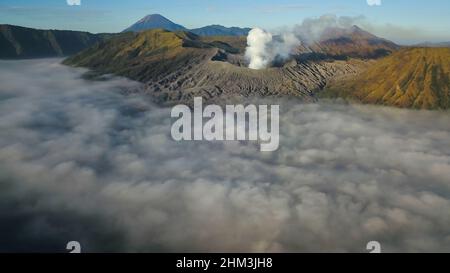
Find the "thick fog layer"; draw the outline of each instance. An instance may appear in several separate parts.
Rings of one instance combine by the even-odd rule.
[[[58,64],[59,59],[0,63],[0,223],[0,251],[65,251],[66,242],[74,240],[81,242],[84,251],[271,251],[309,252],[313,251],[364,252],[367,241],[378,240],[384,251],[450,251],[450,115],[446,112],[423,112],[377,107],[322,103],[305,105],[295,101],[280,103],[280,149],[273,153],[261,153],[257,143],[235,142],[174,142],[170,135],[170,110],[156,107],[143,97],[121,95],[121,90],[136,87],[136,83],[116,78],[103,81],[92,82],[81,79],[82,70],[71,69]]]

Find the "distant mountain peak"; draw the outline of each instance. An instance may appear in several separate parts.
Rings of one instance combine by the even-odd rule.
[[[337,27],[330,27],[324,30],[320,38],[321,41],[333,39],[338,39],[344,37],[352,38],[373,39],[380,39],[377,36],[363,29],[356,25],[347,28]]]
[[[144,17],[140,20],[137,22],[140,23],[147,22],[155,20],[159,20],[163,21],[170,22],[170,20],[160,14],[151,14]]]
[[[175,23],[163,16],[159,14],[151,14],[144,17],[134,24],[128,28],[123,31],[126,32],[132,31],[135,32],[139,32],[152,29],[165,29],[171,31],[185,30],[187,29],[183,26]]]
[[[358,26],[357,25],[353,25],[351,28],[351,30],[356,31],[363,31],[366,32]]]
[[[251,29],[250,28],[228,27],[223,26],[218,24],[215,24],[199,28],[188,30],[184,26],[177,24],[160,14],[149,14],[141,19],[137,22],[122,32],[140,32],[148,30],[157,29],[163,29],[171,31],[176,31],[185,30],[201,36],[246,36]]]

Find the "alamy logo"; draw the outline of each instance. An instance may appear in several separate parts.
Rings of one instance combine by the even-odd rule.
[[[366,249],[371,252],[368,253],[373,253],[378,254],[382,252],[381,245],[378,241],[371,241],[367,243]]]
[[[77,241],[71,241],[67,243],[66,248],[66,249],[70,251],[70,253],[81,253],[81,244]]]
[[[203,110],[203,102],[201,97],[195,97],[194,101],[193,114],[191,108],[185,105],[178,105],[172,108],[171,115],[172,118],[178,118],[172,125],[171,133],[174,140],[179,141],[198,141],[202,140],[211,141],[233,141],[237,140],[242,141],[259,141],[261,146],[260,151],[271,152],[277,150],[279,146],[279,105],[270,105],[270,116],[268,105],[225,105],[225,113],[219,105],[207,105]]]
[[[66,0],[67,4],[71,6],[80,6],[81,4],[81,0]]]
[[[367,0],[367,4],[370,6],[381,6],[382,2],[381,0]]]

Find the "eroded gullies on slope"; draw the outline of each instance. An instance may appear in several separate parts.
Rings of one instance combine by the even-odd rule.
[[[245,57],[246,37],[202,37],[186,31],[173,32],[157,29],[136,34],[128,33],[104,42],[66,60],[65,64],[90,68],[101,73],[110,73],[128,77],[146,84],[145,92],[161,103],[188,103],[195,97],[203,97],[207,102],[230,96],[295,96],[307,101],[315,100],[314,91],[325,87],[332,78],[348,75],[355,75],[365,68],[376,47],[370,42],[371,48],[355,48],[353,53],[339,51],[338,43],[348,43],[348,39],[375,40],[372,36],[367,37],[355,30],[342,41],[331,42],[335,38],[329,37],[325,40],[306,46],[300,46],[287,58],[276,58],[267,69],[256,70],[248,68],[248,61]],[[382,48],[391,45],[384,42],[379,42]],[[391,46],[391,50],[395,50],[395,46]]]

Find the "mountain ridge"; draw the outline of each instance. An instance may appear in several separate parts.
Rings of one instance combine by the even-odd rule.
[[[230,27],[226,27],[221,25],[215,24],[205,26],[200,28],[188,29],[182,25],[175,23],[169,19],[160,14],[151,14],[144,17],[123,31],[121,32],[138,32],[155,29],[165,29],[171,31],[178,31],[182,30],[189,31],[195,34],[202,36],[246,36],[251,29],[251,28]]]
[[[186,31],[172,32],[161,29],[157,29],[138,33],[129,32],[124,35],[101,43],[65,60],[64,64],[73,66],[90,68],[100,75],[105,74],[114,74],[127,77],[145,83],[142,92],[151,95],[157,102],[170,104],[181,103],[191,103],[193,97],[201,96],[207,101],[220,101],[220,98],[234,96],[289,96],[298,97],[305,101],[315,101],[313,90],[324,87],[329,80],[338,75],[354,74],[368,64],[364,60],[334,61],[321,60],[312,62],[291,60],[282,66],[259,70],[248,69],[243,61],[242,37],[229,37],[222,41],[216,37],[202,37]]]
[[[223,25],[213,24],[215,25],[210,25],[199,28],[194,29],[190,29],[189,31],[201,36],[247,36],[251,29],[251,28],[229,27],[221,26]]]
[[[324,97],[338,97],[363,103],[384,105],[404,108],[427,109],[450,109],[450,48],[429,48],[412,47],[402,49],[389,56],[382,59],[355,78],[345,79],[331,83],[321,95]]]
[[[312,51],[329,55],[337,58],[342,57],[365,58],[378,58],[387,56],[401,48],[401,47],[393,42],[383,38],[381,38],[355,25],[348,29],[340,28],[330,28],[325,31],[324,32],[318,41],[309,46]]]
[[[416,47],[450,47],[450,41],[446,42],[425,42],[414,45]]]
[[[65,30],[43,30],[24,27],[6,24],[0,24],[0,59],[23,59],[30,58],[61,57],[75,54],[88,47],[115,35],[113,34],[93,34],[88,32]]]

